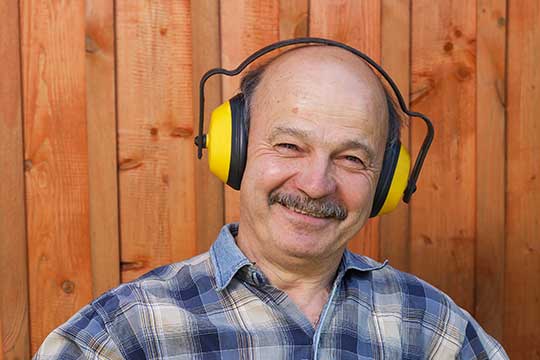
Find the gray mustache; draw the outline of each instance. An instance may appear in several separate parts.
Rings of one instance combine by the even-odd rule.
[[[344,220],[348,214],[347,209],[340,203],[336,201],[328,199],[315,199],[305,196],[294,195],[277,191],[273,191],[269,196],[268,203],[270,205],[277,203],[287,207],[296,209],[305,212],[312,216],[322,218],[335,218],[339,220]]]

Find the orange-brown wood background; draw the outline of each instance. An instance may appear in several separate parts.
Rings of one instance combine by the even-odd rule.
[[[540,2],[534,0],[195,0],[1,0],[0,5],[0,217],[0,359],[28,359],[47,334],[93,298],[121,282],[129,281],[159,265],[181,260],[207,250],[224,222],[238,219],[238,194],[225,188],[208,173],[205,162],[196,161],[193,139],[198,114],[198,80],[203,72],[214,66],[234,67],[251,52],[276,40],[309,35],[337,39],[364,51],[383,64],[409,100],[412,109],[426,113],[434,122],[436,137],[411,204],[373,221],[351,242],[352,249],[378,259],[388,258],[393,266],[418,275],[448,293],[503,344],[512,359],[540,359]],[[210,80],[207,87],[208,110],[238,91],[239,77]],[[426,128],[416,119],[402,131],[405,144],[416,154]]]

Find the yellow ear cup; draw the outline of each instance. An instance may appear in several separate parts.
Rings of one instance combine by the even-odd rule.
[[[221,180],[226,183],[228,179],[231,160],[232,126],[232,116],[230,102],[228,101],[219,106],[212,112],[208,132],[206,136],[206,144],[208,152],[208,159],[210,171],[214,174]]]
[[[378,215],[381,215],[390,212],[396,208],[403,195],[408,182],[409,174],[411,163],[410,155],[403,145],[401,145],[399,155],[396,166],[388,193],[381,209]]]

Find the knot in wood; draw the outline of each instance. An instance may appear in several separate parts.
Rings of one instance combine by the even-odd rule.
[[[68,280],[65,280],[62,284],[61,286],[63,291],[68,294],[70,294],[74,292],[75,285],[72,281]]]
[[[170,136],[175,137],[189,137],[193,134],[193,130],[192,128],[184,127],[176,127],[171,131]]]
[[[32,160],[28,159],[24,161],[24,170],[26,171],[30,171],[32,169],[33,165]]]
[[[90,36],[86,35],[85,40],[85,51],[88,53],[94,53],[98,51],[99,49],[99,47],[95,42]]]

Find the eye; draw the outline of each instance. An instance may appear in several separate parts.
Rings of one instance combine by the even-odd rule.
[[[348,155],[344,157],[347,161],[357,164],[359,164],[363,165],[363,161],[359,159],[359,158],[355,156]]]
[[[288,150],[297,151],[299,150],[299,147],[296,145],[289,143],[280,143],[276,145],[277,147]]]
[[[353,169],[357,169],[357,170],[366,168],[364,161],[362,161],[359,157],[351,155],[346,155],[342,157],[340,162],[344,165],[343,166]]]

